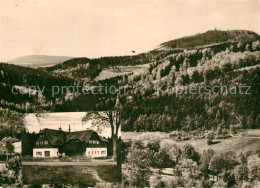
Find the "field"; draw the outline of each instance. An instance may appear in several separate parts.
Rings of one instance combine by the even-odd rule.
[[[216,139],[213,141],[219,141],[219,143],[212,145],[207,145],[207,139],[203,139],[193,140],[183,141],[179,143],[182,144],[186,144],[188,143],[192,145],[198,150],[201,152],[210,148],[217,152],[233,151],[237,153],[249,151],[255,151],[260,149],[260,136],[259,138],[253,137],[255,138],[247,137],[230,137],[232,138],[224,139]]]
[[[247,130],[242,132],[241,135],[241,136],[250,137],[260,137],[260,129],[249,129]]]
[[[176,144],[181,146],[185,144],[190,144],[194,146],[198,151],[202,152],[202,151],[210,148],[216,151],[216,152],[233,151],[237,153],[248,151],[253,151],[260,150],[260,130],[259,130],[247,129],[249,130],[242,131],[239,135],[235,136],[225,139],[214,139],[214,141],[220,142],[212,145],[208,145],[207,143],[207,139],[194,139],[183,141],[176,141]],[[122,139],[127,141],[128,140],[139,138],[137,137],[141,135],[144,133],[138,132],[122,132]],[[150,134],[160,135],[161,139],[170,139],[168,133],[158,132],[154,132]]]
[[[107,68],[109,69],[103,69],[101,73],[95,78],[95,81],[97,81],[111,78],[122,75],[126,75],[131,74],[136,75],[140,75],[144,73],[148,70],[150,64],[142,64],[144,65],[128,66],[117,66],[117,69]]]
[[[121,132],[121,136],[124,141],[132,140],[133,139],[137,139],[139,135],[140,136],[143,135],[144,132]],[[166,139],[169,138],[169,134],[164,132],[148,132],[151,134],[155,134],[153,135],[158,136],[162,138],[162,139]],[[147,131],[146,133],[148,133]]]
[[[115,165],[97,166],[77,165],[71,166],[65,165],[67,166],[49,166],[37,165],[33,166],[29,165],[24,165],[22,171],[23,169],[23,183],[26,184],[36,185],[41,184],[75,184],[92,185],[96,183],[115,182],[121,182],[121,172],[119,168]]]

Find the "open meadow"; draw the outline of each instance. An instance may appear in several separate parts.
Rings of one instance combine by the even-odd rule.
[[[186,144],[190,144],[194,147],[200,152],[203,152],[203,150],[212,149],[216,152],[218,152],[233,151],[237,153],[249,151],[255,151],[260,150],[260,130],[256,129],[249,129],[243,131],[239,134],[225,139],[215,139],[213,140],[217,143],[216,144],[210,145],[207,144],[207,140],[206,138],[198,139],[193,139],[182,141],[176,141],[176,145],[182,146]],[[128,141],[132,140],[137,139],[144,133],[140,132],[122,132],[122,138],[124,141]],[[170,133],[160,132],[151,132],[148,134],[154,134],[155,137],[159,136],[162,140],[166,139],[173,140],[175,139],[170,138]]]

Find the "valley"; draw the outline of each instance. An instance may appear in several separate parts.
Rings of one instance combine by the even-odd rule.
[[[144,186],[161,187],[193,186],[202,187],[255,186],[259,186],[259,149],[260,139],[259,135],[260,123],[260,36],[252,31],[240,30],[232,30],[226,31],[212,30],[207,32],[162,43],[159,47],[148,52],[130,56],[103,57],[90,59],[86,57],[66,59],[62,62],[46,62],[40,67],[41,59],[37,66],[31,67],[0,63],[0,140],[21,140],[21,132],[25,130],[24,113],[37,113],[83,111],[120,111],[120,121],[122,134],[123,182],[125,186],[146,187]],[[220,85],[230,87],[250,87],[250,94],[236,92],[230,93],[220,92],[220,88],[216,89],[216,93],[207,92],[207,88],[212,88]],[[168,92],[170,88],[180,89],[198,87],[204,88],[200,93],[182,92],[181,94]],[[68,170],[78,173],[80,180],[68,179],[72,181],[80,181],[84,183],[83,167]],[[100,178],[107,182],[105,175],[97,170],[98,176],[92,177],[94,182]],[[76,87],[87,87],[92,88],[87,94],[81,91],[75,92]],[[56,171],[51,167],[34,166],[33,172],[46,169]],[[116,89],[114,93],[102,90],[110,87],[123,88],[126,92]],[[66,88],[63,92],[53,95],[53,85],[57,88]],[[37,175],[25,180],[30,183],[37,183]],[[55,174],[48,181],[60,181],[59,174]],[[26,167],[25,173],[31,174],[32,170]],[[161,85],[161,93],[157,91],[157,86]],[[59,167],[62,172],[66,167]],[[14,161],[20,164],[19,158]],[[40,88],[45,88],[41,93]]]

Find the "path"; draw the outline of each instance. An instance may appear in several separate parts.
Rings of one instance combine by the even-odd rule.
[[[109,165],[116,165],[116,162],[115,162],[99,161],[101,162],[94,160],[96,161],[90,162],[22,162],[22,165],[27,165],[27,166],[31,165],[35,166],[34,165],[53,166],[78,166],[76,165],[83,166],[92,166]]]

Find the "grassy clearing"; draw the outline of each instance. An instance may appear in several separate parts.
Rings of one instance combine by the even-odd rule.
[[[121,182],[121,172],[119,168],[114,165],[110,166],[23,166],[23,183],[26,184],[36,185],[39,184],[79,184],[88,185],[97,183],[114,182]]]
[[[260,129],[250,129],[243,131],[241,134],[242,137],[260,137]]]
[[[95,78],[95,81],[97,81],[112,78],[117,76],[130,74],[133,73],[133,75],[137,75],[144,74],[148,69],[150,64],[149,63],[147,64],[132,66],[117,66],[117,69],[107,68],[109,69],[103,69],[99,75]]]
[[[130,74],[132,72],[114,72],[110,70],[102,70],[102,71],[95,79],[95,81],[97,81],[111,78],[122,75]]]
[[[233,151],[237,153],[249,151],[255,151],[259,150],[260,142],[260,130],[258,129],[247,129],[249,130],[242,131],[241,136],[236,136],[225,139],[214,139],[214,141],[219,141],[219,143],[212,145],[208,145],[207,143],[207,139],[194,139],[183,141],[176,141],[176,144],[182,146],[186,144],[190,144],[194,146],[197,150],[201,152],[204,150],[211,149],[215,150],[215,152],[218,152]],[[136,139],[137,138],[141,135],[147,134],[148,133],[136,132],[122,132],[122,139],[127,141],[128,140]],[[160,135],[162,139],[170,139],[169,137],[169,133],[161,132],[153,132],[148,134]]]
[[[162,138],[163,139],[169,138],[169,133],[163,132],[121,132],[121,137],[123,140],[127,140],[138,139],[138,137],[141,137],[139,136],[147,134],[151,135],[154,135],[156,137],[158,136]]]
[[[259,147],[260,145],[260,138],[240,137],[232,137],[234,138],[222,139],[216,139],[213,141],[221,141],[217,144],[211,145],[207,145],[207,139],[190,140],[178,142],[180,145],[189,144],[193,145],[198,151],[202,152],[203,150],[212,149],[216,152],[234,151],[235,152],[237,153],[249,151],[256,151],[260,149]]]

